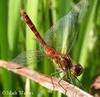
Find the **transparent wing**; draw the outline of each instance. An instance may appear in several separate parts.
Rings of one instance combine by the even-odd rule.
[[[47,58],[45,54],[41,52],[30,50],[28,51],[24,51],[16,56],[13,60],[10,61],[13,63],[15,63],[23,65],[35,64],[39,62],[39,61],[43,61],[44,58]]]
[[[75,43],[76,40],[79,32],[79,26],[86,12],[88,4],[86,0],[81,0],[76,6],[75,4],[73,8],[66,16],[62,17],[56,24],[55,23],[53,27],[51,27],[51,29],[47,31],[46,40],[48,41],[46,41],[49,45],[50,46],[61,52],[65,53],[66,52],[68,53]]]

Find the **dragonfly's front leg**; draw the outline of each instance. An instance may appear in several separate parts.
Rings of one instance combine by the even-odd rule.
[[[61,69],[57,68],[54,73],[51,74],[51,81],[53,85],[53,91],[55,87],[55,85],[54,87],[53,76],[54,76],[59,74],[63,72]]]
[[[58,83],[64,90],[65,92],[65,96],[67,91],[62,85],[61,82],[66,76],[66,74],[64,74],[61,78]]]

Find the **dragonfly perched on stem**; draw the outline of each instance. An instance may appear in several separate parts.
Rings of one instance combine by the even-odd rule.
[[[76,77],[81,75],[83,71],[83,68],[82,65],[78,63],[78,64],[74,64],[71,58],[70,58],[70,56],[69,56],[69,51],[67,52],[66,51],[62,53],[62,52],[60,52],[51,46],[49,46],[48,42],[45,41],[45,39],[40,35],[39,31],[36,29],[35,25],[33,23],[30,18],[25,11],[25,10],[22,9],[21,11],[21,15],[24,22],[29,26],[30,29],[32,30],[32,31],[35,35],[37,37],[38,41],[40,42],[44,49],[44,52],[48,57],[51,58],[66,75],[69,70],[70,74],[74,75]],[[80,18],[82,18],[82,16],[84,16],[84,13],[85,13],[85,9],[87,9],[87,3],[85,5],[84,2],[85,0],[82,0],[81,2],[79,2],[79,4],[76,5],[76,4],[74,10],[71,10],[69,14],[63,17],[58,24],[58,25],[56,25],[57,26],[52,28],[52,29],[50,29],[50,32],[53,32],[54,31],[55,33],[51,33],[51,34],[54,34],[54,38],[56,33],[56,38],[60,39],[60,38],[62,38],[62,35],[65,36],[63,37],[65,41],[67,41],[68,39],[67,39],[68,37],[66,38],[66,36],[70,36],[70,33],[69,33],[69,35],[67,35],[68,33],[67,32],[73,32],[74,34],[72,35],[73,38],[71,38],[71,42],[73,38],[75,39],[77,37],[77,33],[75,35],[74,30],[75,28],[79,22],[82,22],[78,20],[81,20]],[[67,48],[65,47],[67,43],[66,42],[64,42],[62,46],[63,48]],[[58,44],[61,44],[62,40],[60,40]],[[73,46],[73,43],[70,45]],[[57,39],[55,39],[56,41]],[[56,32],[57,32],[57,35]],[[83,15],[82,14],[83,13]],[[60,24],[59,24],[60,23]],[[76,25],[76,26],[75,26]],[[48,32],[49,32],[49,31]],[[76,31],[77,32],[77,31]],[[49,35],[48,35],[49,36]],[[66,52],[66,53],[65,52]],[[27,54],[26,55],[27,55]],[[16,59],[15,60],[16,60]]]
[[[78,76],[83,72],[83,67],[79,64],[73,64],[70,57],[67,53],[65,54],[63,54],[57,51],[53,48],[48,46],[48,45],[42,37],[38,31],[35,26],[32,22],[28,15],[27,14],[24,10],[21,10],[21,15],[24,21],[30,28],[35,35],[38,39],[41,44],[43,45],[45,54],[49,57],[57,64],[58,64],[59,68],[63,69],[61,70],[65,72],[66,72],[70,71],[73,75]]]

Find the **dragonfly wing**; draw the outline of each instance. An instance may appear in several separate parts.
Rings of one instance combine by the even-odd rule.
[[[73,46],[74,45],[78,35],[79,31],[79,26],[81,22],[81,21],[83,18],[85,13],[86,13],[88,3],[84,1],[86,1],[87,0],[82,0],[76,5],[74,5],[74,6],[70,12],[65,16],[63,17],[55,24],[53,25],[55,26],[51,27],[51,29],[47,31],[47,35],[46,35],[47,37],[46,38],[47,42],[49,45],[57,50],[65,53],[70,51],[70,50]],[[84,14],[82,14],[83,12]]]
[[[43,52],[39,52],[30,50],[28,51],[24,51],[18,55],[12,60],[10,61],[13,63],[15,63],[23,65],[33,64],[38,62],[42,60],[43,62],[43,57],[45,57],[45,54],[41,53]]]

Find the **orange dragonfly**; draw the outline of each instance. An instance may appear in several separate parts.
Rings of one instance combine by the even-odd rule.
[[[58,67],[66,74],[69,70],[70,72],[70,73],[76,77],[81,75],[83,71],[83,69],[82,65],[78,63],[79,64],[74,64],[72,60],[69,55],[69,52],[73,45],[73,40],[74,42],[77,37],[77,33],[78,34],[76,30],[75,32],[75,26],[76,28],[81,21],[78,20],[81,20],[84,15],[85,12],[87,8],[87,3],[85,4],[84,5],[82,0],[81,2],[79,2],[76,6],[75,4],[75,8],[71,10],[68,14],[69,15],[64,16],[58,23],[57,21],[57,25],[52,27],[48,32],[52,32],[50,33],[52,34],[48,35],[47,34],[47,39],[49,40],[45,41],[45,40],[40,34],[33,23],[30,18],[24,10],[21,10],[21,15],[23,19],[23,20],[29,27],[35,35],[37,38],[39,42],[40,42],[44,49],[44,53],[50,58],[57,64],[58,64]],[[71,46],[67,50],[69,51],[63,51],[68,53],[62,53],[58,50],[61,46],[63,48],[67,48],[66,46],[68,45],[67,40],[68,42],[68,38],[71,38],[71,41],[69,41],[69,45],[71,44]],[[50,35],[51,35],[51,37],[53,36],[55,40],[55,42],[58,41],[58,42],[57,46],[56,45],[55,43],[55,47],[54,47],[50,46],[49,46],[48,42],[50,43],[49,39]],[[25,56],[23,53],[21,54],[12,61],[21,61],[19,60],[23,61],[24,60],[20,58]],[[28,55],[27,57],[27,52],[26,54],[25,52],[27,58],[28,57],[33,57],[35,55],[29,54]],[[62,45],[63,40],[65,40],[65,41]],[[56,46],[58,48],[56,49],[55,49]],[[25,62],[20,62],[23,63]],[[83,12],[83,16],[82,14]],[[72,31],[72,35],[71,33]],[[67,35],[67,39],[66,37]],[[60,45],[60,47],[58,46]],[[55,33],[52,33],[53,32]]]
[[[21,15],[26,24],[27,24],[38,39],[41,44],[43,45],[45,54],[52,59],[55,63],[59,65],[59,69],[60,68],[65,72],[69,70],[70,70],[73,75],[78,76],[82,73],[83,69],[81,65],[79,64],[74,65],[71,60],[68,54],[63,54],[57,51],[53,48],[48,46],[48,45],[42,37],[37,30],[35,26],[32,22],[28,15],[27,14],[24,10],[21,10]]]

